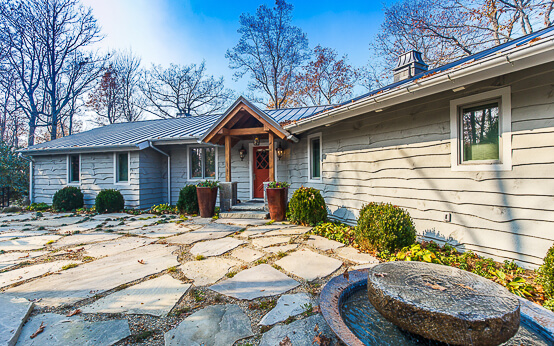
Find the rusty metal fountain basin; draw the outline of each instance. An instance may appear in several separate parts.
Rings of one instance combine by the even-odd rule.
[[[381,315],[369,300],[367,293],[369,269],[350,271],[348,276],[340,275],[330,280],[320,293],[320,305],[323,316],[334,332],[345,344],[354,346],[373,345],[445,345],[445,343],[428,339],[398,327]],[[519,301],[521,321],[517,334],[502,345],[554,345],[554,314],[532,302],[513,296],[512,297]],[[373,275],[373,273],[383,274],[382,269],[373,267],[371,275],[377,278],[386,278],[387,276]],[[431,283],[424,281],[432,285],[436,284],[435,288],[440,290],[438,286],[444,287],[437,282]],[[421,322],[412,320],[413,325]],[[479,345],[473,342],[468,344]]]

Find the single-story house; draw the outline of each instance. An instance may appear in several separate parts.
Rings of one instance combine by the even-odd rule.
[[[272,110],[263,110],[241,97],[223,114],[115,124],[32,146],[21,151],[31,162],[30,198],[34,202],[51,203],[54,192],[68,185],[79,186],[84,192],[86,205],[91,206],[100,189],[113,188],[122,191],[128,208],[144,208],[163,203],[175,204],[181,187],[205,179],[222,181],[226,195],[220,197],[224,203],[264,198],[264,182],[276,180],[291,182],[290,193],[301,186],[310,186],[321,190],[332,218],[353,224],[361,207],[368,202],[390,202],[409,211],[422,238],[442,242],[447,241],[463,250],[470,250],[500,260],[514,260],[526,267],[537,267],[554,240],[554,28],[549,28],[429,71],[418,52],[409,52],[401,56],[393,72],[395,83],[338,105]]]

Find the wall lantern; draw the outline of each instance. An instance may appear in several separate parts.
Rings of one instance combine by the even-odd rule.
[[[247,153],[247,152],[243,145],[242,147],[239,151],[239,155],[242,162],[243,161]]]
[[[276,153],[279,160],[281,159],[284,153],[284,149],[282,148],[280,142],[279,145],[276,149]]]
[[[255,136],[254,139],[254,144],[255,146],[259,146],[260,142],[260,140],[258,136]]]

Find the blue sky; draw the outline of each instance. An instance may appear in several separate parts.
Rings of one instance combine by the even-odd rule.
[[[245,94],[247,81],[246,77],[236,83],[232,77],[233,71],[229,69],[225,54],[226,50],[234,46],[240,37],[237,33],[239,15],[244,12],[255,13],[258,6],[264,3],[273,6],[273,1],[253,0],[242,1],[182,0],[82,0],[85,5],[93,8],[94,13],[106,36],[100,44],[101,49],[131,49],[143,59],[143,65],[148,66],[152,63],[166,65],[170,63],[187,64],[200,62],[205,59],[209,74],[224,77],[226,86],[235,90],[240,94]],[[383,1],[346,0],[340,1],[320,0],[322,1],[290,1],[294,5],[293,24],[299,27],[306,33],[312,48],[319,44],[336,49],[339,53],[348,55],[350,63],[356,66],[366,65],[370,57],[369,44],[376,34],[383,19]]]

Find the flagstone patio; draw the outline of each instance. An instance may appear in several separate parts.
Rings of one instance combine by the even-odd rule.
[[[227,219],[223,220],[203,219],[196,217],[184,221],[175,215],[132,215],[120,213],[90,216],[84,215],[45,213],[0,214],[0,312],[14,305],[21,306],[5,324],[9,322],[10,333],[0,335],[0,340],[10,344],[62,345],[72,343],[101,345],[145,343],[149,345],[193,344],[214,345],[277,345],[287,337],[296,345],[310,345],[320,332],[330,338],[334,337],[316,309],[319,290],[330,278],[356,266],[367,266],[377,262],[375,258],[339,243],[309,234],[310,228],[282,223],[267,224],[266,220]],[[35,338],[29,338],[42,324],[45,329]]]

